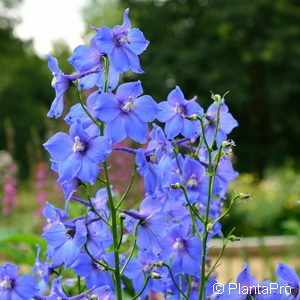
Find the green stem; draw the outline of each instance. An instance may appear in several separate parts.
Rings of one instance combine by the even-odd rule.
[[[121,275],[123,275],[124,272],[132,257],[134,253],[136,247],[137,239],[138,226],[140,225],[140,222],[138,222],[135,228],[134,233],[134,243],[131,251],[121,271]]]
[[[82,292],[81,291],[81,279],[79,275],[77,277],[77,281],[78,293]]]
[[[88,249],[86,244],[85,243],[84,248],[89,257],[97,264],[102,267],[103,267],[103,269],[109,270],[114,272],[116,270],[112,268],[107,265],[102,263],[102,262],[98,260],[92,255]]]
[[[111,226],[103,217],[97,210],[94,205],[92,201],[91,200],[90,194],[89,185],[84,183],[85,188],[86,186],[88,200],[90,204],[92,212],[94,212],[108,227],[112,227]]]
[[[117,211],[115,208],[112,195],[108,173],[108,169],[107,164],[105,161],[103,164],[104,168],[104,172],[105,176],[106,186],[108,197],[108,204],[110,211],[112,222],[111,227],[113,238],[113,242],[114,260],[115,266],[114,270],[115,284],[116,296],[117,300],[122,300],[121,278],[120,272],[119,259],[118,239],[117,226],[117,217],[116,213]]]
[[[135,176],[136,170],[135,165],[134,165],[131,176],[130,181],[125,191],[117,205],[116,208],[118,210],[122,204],[124,200],[127,196],[130,190],[133,183],[134,178]]]
[[[120,219],[120,237],[118,245],[118,248],[119,250],[122,244],[123,237],[124,225],[123,219]]]
[[[141,291],[140,291],[138,295],[131,299],[131,300],[135,300],[139,298],[142,294],[146,288],[150,279],[151,279],[151,276],[148,276]]]
[[[217,218],[212,221],[212,224],[214,224],[220,220],[224,217],[230,212],[231,208],[235,201],[236,200],[240,198],[240,195],[237,195],[231,199],[230,204],[226,211]]]
[[[181,187],[179,188],[181,188],[183,192],[188,205],[191,210],[203,224],[204,221],[202,217],[201,217],[196,209],[190,202],[188,198],[188,197],[185,187],[181,185]]]
[[[223,240],[223,244],[218,256],[217,259],[214,264],[211,268],[209,272],[207,273],[206,277],[209,278],[212,273],[216,268],[217,267],[220,260],[223,254],[229,240],[231,236],[231,235],[235,229],[236,228],[233,228],[228,235],[226,239]]]
[[[170,266],[164,263],[163,266],[167,267],[168,270],[170,275],[171,279],[173,282],[175,286],[183,297],[187,300],[188,300],[188,298],[182,290],[178,285],[172,273]]]
[[[222,151],[222,147],[221,146],[218,152],[218,156],[213,167],[212,162],[212,158],[213,146],[219,129],[220,101],[218,104],[217,120],[215,132],[213,141],[211,146],[209,146],[207,140],[205,136],[205,128],[203,119],[199,118],[201,125],[203,139],[208,152],[208,158],[209,162],[208,169],[209,178],[208,189],[208,195],[207,200],[205,217],[204,224],[204,229],[202,243],[201,267],[201,271],[200,288],[198,300],[204,300],[205,294],[206,283],[208,279],[206,276],[206,271],[205,269],[206,265],[207,243],[209,232],[208,228],[210,207],[215,175]]]
[[[95,119],[88,110],[85,106],[82,99],[81,90],[80,92],[77,88],[77,93],[81,106],[82,107],[84,111],[88,116],[97,126],[101,127],[103,125]]]

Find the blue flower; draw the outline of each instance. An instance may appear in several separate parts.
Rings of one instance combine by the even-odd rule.
[[[156,254],[161,250],[160,243],[160,239],[167,233],[168,223],[165,213],[162,210],[160,203],[154,197],[148,196],[141,203],[139,212],[133,210],[127,211],[121,211],[133,218],[135,225],[138,221],[139,223],[137,235],[137,245],[140,250],[145,251],[151,251]],[[130,220],[125,223],[130,231],[132,231],[132,228],[130,228]]]
[[[99,136],[90,136],[82,127],[81,122],[77,122],[70,127],[70,135],[60,132],[56,134],[43,145],[50,154],[52,159],[59,162],[58,169],[59,178],[57,182],[61,183],[70,182],[74,177],[91,184],[95,183],[99,170],[98,164],[104,162],[111,152],[111,142],[107,137]]]
[[[300,279],[299,277],[293,269],[287,265],[282,263],[279,263],[276,271],[276,275],[283,280],[284,280],[287,285],[291,287],[292,297],[294,297],[290,299],[294,299],[299,300],[300,298]]]
[[[255,287],[259,284],[258,283],[257,281],[250,273],[249,265],[245,264],[244,268],[238,276],[236,281],[236,285],[234,284],[226,284],[224,287],[224,292],[221,294],[217,295],[214,299],[215,300],[246,300],[248,299],[248,295],[254,295],[256,291],[259,289]],[[243,290],[243,292],[239,291]]]
[[[200,272],[200,262],[201,254],[202,250],[201,243],[197,237],[192,237],[190,227],[184,224],[175,224],[169,232],[167,236],[163,239],[161,243],[163,248],[162,255],[165,259],[167,258],[172,261],[172,269],[175,274],[183,272],[190,275],[198,275]]]
[[[156,102],[150,96],[146,95],[139,97],[143,92],[140,80],[136,82],[127,83],[120,85],[115,95],[108,93],[103,93],[98,96],[98,100],[95,106],[95,110],[97,117],[106,123],[105,134],[112,139],[114,144],[123,140],[127,137],[127,136],[136,141],[142,144],[146,143],[146,139],[148,127],[147,122],[150,122],[154,120],[158,111]]]
[[[50,203],[46,201],[45,207],[43,210],[43,215],[47,220],[49,223],[58,222],[62,221],[62,220],[67,218],[68,216],[64,211],[56,207]]]
[[[221,158],[217,167],[216,172],[214,188],[214,193],[218,193],[221,197],[225,198],[229,182],[233,181],[236,177],[238,177],[239,173],[234,170],[232,164],[230,157],[226,155]]]
[[[53,76],[52,86],[55,90],[56,95],[55,98],[47,115],[49,117],[59,118],[61,115],[63,111],[64,103],[63,104],[64,98],[64,94],[69,87],[71,82],[65,74],[59,69],[58,64],[56,58],[49,55],[47,55],[48,62],[48,66],[54,77]]]
[[[229,109],[222,98],[220,105],[219,129],[216,135],[216,142],[219,147],[222,142],[227,140],[227,136],[234,128],[238,126],[238,123],[228,111]],[[217,124],[217,116],[218,106],[217,102],[213,102],[209,107],[205,115],[206,122],[205,123],[205,136],[208,143],[210,146],[213,142],[214,137]]]
[[[84,77],[80,79],[79,88],[83,90],[89,89],[97,85],[102,91],[104,84],[104,79],[103,64],[101,58],[104,54],[97,46],[94,38],[92,38],[90,42],[90,48],[84,45],[81,45],[75,48],[73,55],[67,60],[76,70],[80,72],[84,72],[96,70],[100,70],[100,72],[91,74]],[[117,86],[119,79],[119,75],[117,71],[111,65],[109,69],[108,76],[108,82],[109,90],[113,90]]]
[[[167,277],[167,270],[161,268],[157,269],[154,264],[162,260],[157,256],[150,252],[144,252],[140,251],[137,258],[132,258],[129,265],[124,273],[126,277],[132,280],[133,286],[137,293],[141,291],[144,285],[145,277],[147,277],[153,272],[160,274],[163,277]],[[164,292],[163,287],[163,279],[150,279],[144,291],[140,297],[144,297],[149,294],[150,291],[160,292]]]
[[[35,279],[31,274],[26,274],[18,277],[18,272],[19,268],[12,264],[5,264],[0,266],[0,299],[7,300],[30,300],[37,294],[39,290],[37,286],[37,283]]]
[[[136,154],[136,158],[137,170],[144,178],[144,184],[146,192],[152,195],[155,191],[158,183],[158,176],[152,164],[156,162],[151,162],[152,158],[154,161],[157,157],[153,154],[146,158],[144,149],[139,149]]]
[[[83,253],[81,253],[76,261],[73,265],[72,268],[76,274],[85,278],[86,285],[89,289],[94,287],[98,287],[106,285],[110,286],[112,289],[113,285],[113,281],[109,271],[105,270],[103,270],[103,267],[95,263],[87,254]],[[101,262],[101,257],[95,255],[95,259],[97,259]]]
[[[208,182],[208,178],[205,168],[202,164],[195,160],[190,158],[191,157],[186,157],[183,163],[178,166],[181,168],[182,174],[176,173],[171,173],[169,180],[168,179],[169,184],[180,183],[184,186],[187,192],[189,200],[192,203],[199,201],[206,204],[207,198]],[[173,190],[174,193],[178,194],[182,194],[182,190]]]
[[[35,263],[32,269],[35,274],[39,280],[38,287],[39,285],[39,294],[43,294],[47,288],[48,283],[50,278],[49,278],[51,274],[51,267],[49,263],[47,262],[42,261],[40,258],[40,251],[41,249],[39,245],[37,244],[36,243],[37,253]]]
[[[112,29],[107,27],[103,27],[99,29],[97,33],[95,38],[97,46],[104,53],[108,55],[111,64],[115,70],[120,73],[128,71],[130,69],[136,73],[143,73],[142,69],[141,69],[139,60],[138,55],[145,51],[149,43],[144,37],[143,33],[139,29],[135,28],[131,28],[131,23],[128,17],[129,9],[125,9],[124,16],[123,24],[120,26],[116,26]]]
[[[44,237],[48,244],[48,254],[52,259],[54,265],[60,265],[64,263],[66,267],[70,267],[76,260],[80,254],[81,249],[87,240],[87,229],[85,223],[85,221],[81,219],[76,221],[74,227],[66,227],[62,222],[56,222],[49,225],[44,228],[44,232],[42,236]]]
[[[148,151],[152,150],[156,152],[159,150],[163,152],[165,154],[172,154],[174,148],[171,143],[166,137],[164,132],[161,127],[157,126],[156,124],[152,124],[153,128],[151,132],[150,133],[150,137],[151,139],[148,144],[147,149]]]
[[[196,125],[200,121],[187,120],[184,116],[196,115],[201,116],[203,115],[203,110],[200,105],[196,101],[196,97],[191,100],[186,100],[180,88],[178,86],[169,93],[167,100],[159,103],[159,107],[160,111],[157,117],[160,122],[166,123],[165,127],[165,131],[168,139],[172,139],[181,133],[185,137],[190,138],[194,136],[197,130]]]
[[[64,196],[67,201],[66,202],[66,209],[68,206],[68,202],[76,191],[78,186],[79,186],[80,182],[78,178],[75,177],[71,179],[70,180],[63,183],[60,183]],[[50,159],[51,165],[51,170],[52,170],[57,173],[59,172],[59,162],[56,161],[52,159]]]

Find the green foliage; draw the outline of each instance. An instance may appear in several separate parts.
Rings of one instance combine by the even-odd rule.
[[[0,231],[0,248],[2,255],[4,254],[12,261],[18,264],[26,265],[31,266],[34,264],[36,253],[36,249],[35,244],[39,244],[44,252],[46,249],[46,243],[44,239],[37,235],[33,234],[18,233],[13,231],[7,232]]]
[[[45,133],[45,122],[44,116],[51,102],[53,96],[53,92],[50,86],[51,75],[47,68],[46,62],[34,54],[30,42],[24,42],[14,36],[13,31],[14,21],[0,16],[0,41],[1,45],[0,54],[0,68],[2,71],[0,85],[0,103],[1,107],[0,114],[0,133],[1,149],[8,147],[8,144],[14,148],[14,156],[21,165],[21,174],[28,175],[29,168],[28,161],[28,156],[32,156],[33,149],[31,148],[27,153],[28,143],[31,139],[30,131],[35,127],[37,132],[40,137]],[[5,132],[5,124],[10,123],[13,134],[10,135]]]
[[[246,236],[279,235],[284,232],[288,234],[295,234],[298,223],[292,221],[299,219],[300,205],[296,202],[300,200],[300,173],[296,171],[291,163],[287,163],[284,167],[277,169],[267,169],[262,180],[258,180],[258,176],[247,173],[243,174],[232,183],[230,187],[232,193],[234,190],[243,191],[251,195],[251,199],[244,203],[242,202],[235,204],[229,216],[224,219],[224,225],[225,231],[230,230],[233,226],[238,224],[235,234]]]

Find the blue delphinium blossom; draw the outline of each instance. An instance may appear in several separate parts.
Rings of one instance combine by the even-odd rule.
[[[96,45],[95,37],[90,40],[90,47],[83,45],[76,47],[72,56],[67,60],[77,71],[81,72],[85,72],[95,70],[100,70],[100,72],[90,74],[80,79],[79,89],[85,90],[97,86],[102,90],[104,85],[104,69],[103,64],[101,58],[104,54]],[[113,90],[117,86],[119,79],[119,73],[110,64],[108,75],[108,86],[109,90]]]
[[[97,178],[99,170],[98,164],[104,162],[111,152],[111,143],[109,138],[101,136],[91,136],[82,128],[82,124],[78,121],[70,127],[70,136],[62,132],[57,133],[43,145],[50,154],[52,159],[59,162],[58,169],[59,178],[57,182],[62,183],[69,182],[75,177],[85,182],[92,184],[94,184]]]
[[[276,271],[276,275],[281,279],[290,287],[291,287],[291,294],[289,299],[293,299],[298,300],[300,299],[300,279],[296,272],[289,266],[285,264],[281,263],[279,263]]]
[[[59,222],[67,218],[68,216],[65,211],[60,209],[56,207],[50,203],[46,201],[45,206],[43,210],[43,216],[47,219],[48,223]]]
[[[221,197],[225,198],[229,183],[239,176],[239,173],[234,170],[232,165],[231,158],[230,156],[226,155],[222,157],[221,158],[217,167],[216,172],[214,188],[214,193],[219,194]]]
[[[137,234],[137,245],[140,250],[145,251],[153,251],[156,255],[161,250],[160,243],[161,238],[166,235],[168,227],[168,222],[166,216],[166,214],[162,211],[162,207],[158,200],[148,195],[141,203],[139,212],[133,210],[127,211],[123,210],[124,213],[133,218],[130,221],[126,220],[126,224],[129,231],[133,233],[132,226],[132,220],[135,226],[138,221],[139,223]]]
[[[39,291],[37,283],[35,279],[32,274],[26,274],[18,277],[19,268],[12,264],[5,264],[0,266],[0,299],[7,300],[31,300]]]
[[[144,184],[146,192],[152,195],[153,194],[155,193],[156,187],[158,183],[158,175],[153,165],[155,162],[156,164],[157,156],[154,154],[147,157],[145,155],[145,150],[143,149],[139,149],[136,154],[136,158],[137,170],[144,178]]]
[[[68,300],[85,300],[89,299],[88,294],[89,292],[90,294],[90,290],[84,292],[78,295],[77,295],[70,297],[69,298],[63,290],[62,283],[61,285],[62,276],[60,276],[52,280],[50,294],[47,296],[40,296],[35,298],[38,300],[55,300],[59,299]]]
[[[165,132],[168,139],[174,138],[181,133],[184,137],[190,138],[194,136],[197,130],[196,125],[200,121],[187,120],[184,116],[196,115],[201,116],[203,115],[203,110],[200,105],[196,101],[196,97],[190,100],[186,100],[181,90],[178,86],[169,93],[167,100],[159,103],[159,107],[160,111],[157,116],[157,119],[161,122],[166,123],[165,128]]]
[[[47,254],[52,260],[54,265],[58,265],[65,264],[66,267],[70,267],[80,255],[81,249],[87,240],[87,229],[84,220],[81,219],[76,221],[73,227],[68,227],[60,222],[56,222],[49,225],[44,228],[43,238],[47,241],[48,245],[48,250]]]
[[[190,203],[195,203],[197,201],[204,203],[207,201],[208,177],[206,173],[205,167],[199,162],[189,157],[186,157],[180,167],[182,174],[178,173],[171,173],[168,182],[169,185],[177,183],[181,183],[185,188],[187,192]],[[177,194],[182,194],[182,190],[174,190],[173,192]]]
[[[80,180],[76,177],[62,183],[60,183],[64,196],[66,200],[66,209],[68,206],[68,202],[76,191],[80,183]],[[51,165],[51,170],[57,173],[59,172],[59,162],[52,159],[50,159]]]
[[[214,300],[246,300],[248,299],[248,295],[255,295],[256,289],[257,288],[255,288],[258,284],[257,280],[250,273],[249,265],[245,264],[244,268],[237,277],[236,284],[226,284],[224,287],[224,292],[221,294],[215,296]],[[243,293],[240,293],[240,287],[243,288]]]
[[[105,224],[103,220],[93,221],[100,218],[94,213],[89,211],[88,215],[87,222],[91,222],[87,227],[88,232],[87,233],[87,242],[86,244],[89,251],[92,255],[97,256],[104,253],[104,249],[109,247],[112,243],[112,236],[110,231],[106,224]],[[102,210],[102,214],[104,214],[103,212]]]
[[[64,103],[64,94],[67,90],[69,87],[71,82],[68,78],[60,69],[57,62],[56,58],[52,56],[48,55],[47,56],[48,62],[48,66],[53,75],[53,80],[51,84],[54,89],[56,94],[55,98],[47,115],[49,117],[59,118],[61,115],[63,111]]]
[[[228,111],[229,111],[224,99],[222,99],[220,105],[219,127],[218,131],[216,135],[216,141],[218,146],[220,146],[222,142],[227,140],[227,136],[234,128],[238,126],[238,123]],[[213,102],[209,107],[205,115],[206,122],[205,123],[205,136],[208,143],[210,145],[212,144],[215,135],[215,131],[217,126],[217,118],[218,106],[217,102]],[[200,133],[202,131],[199,129]]]
[[[95,38],[96,44],[101,51],[108,55],[110,62],[115,70],[120,73],[128,71],[129,69],[136,73],[144,73],[140,66],[138,55],[145,51],[149,43],[145,38],[143,34],[139,29],[135,28],[131,28],[131,23],[128,16],[129,10],[130,9],[126,9],[124,13],[124,18],[122,26],[116,26],[112,29],[105,26],[100,28],[97,33]]]
[[[105,286],[102,286],[93,290],[92,292],[92,296],[94,295],[98,297],[98,299],[105,300],[116,300],[115,293],[113,289],[108,285],[103,285]]]
[[[87,288],[100,287],[106,285],[111,286],[109,287],[113,288],[113,281],[109,271],[108,270],[104,270],[102,266],[97,264],[97,263],[90,258],[87,254],[83,253],[81,253],[73,265],[72,268],[77,275],[84,277]],[[102,257],[100,256],[94,256],[94,258],[100,261]]]
[[[200,264],[201,254],[202,250],[201,243],[197,237],[191,235],[191,227],[183,223],[179,224],[175,224],[169,231],[167,236],[161,241],[162,249],[162,257],[166,260],[170,260],[172,263],[172,269],[174,274],[183,272],[190,275],[198,275],[200,272]],[[166,262],[169,263],[169,261]]]
[[[151,150],[156,152],[159,150],[163,152],[165,154],[170,154],[173,152],[174,148],[170,141],[167,139],[165,134],[163,130],[158,125],[154,124],[152,124],[153,129],[152,130],[150,133],[150,137],[151,139],[148,143],[147,150],[150,151],[152,151]]]
[[[156,102],[148,95],[140,96],[143,92],[142,86],[140,81],[123,84],[119,86],[115,95],[108,93],[103,93],[98,96],[98,100],[95,106],[95,110],[97,117],[106,123],[105,130],[105,134],[112,139],[113,143],[119,142],[125,139],[127,136],[136,141],[142,144],[146,143],[146,140],[148,128],[147,122],[150,122],[154,120],[158,111]]]
[[[39,290],[39,294],[42,295],[45,291],[47,288],[48,283],[50,279],[51,271],[52,273],[51,267],[49,263],[41,260],[40,255],[41,248],[40,247],[38,244],[36,244],[37,252],[35,263],[32,269],[39,281],[38,284]]]
[[[140,251],[137,258],[132,258],[130,266],[126,270],[126,277],[132,280],[133,286],[137,293],[141,291],[144,285],[145,277],[150,276],[152,272],[159,274],[163,277],[166,277],[168,274],[166,269],[160,268],[158,269],[155,265],[155,263],[159,262],[160,258],[156,255],[150,252],[146,252]],[[160,292],[164,292],[163,279],[150,279],[144,291],[140,297],[144,297],[149,294],[150,291]]]

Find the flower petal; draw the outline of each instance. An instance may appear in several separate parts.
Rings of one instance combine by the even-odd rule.
[[[99,50],[107,54],[111,54],[111,53],[115,47],[115,44],[113,40],[113,32],[111,28],[104,26],[100,28],[100,29],[97,33],[95,38],[95,42]]]
[[[124,120],[123,116],[119,116],[110,122],[106,124],[105,131],[105,135],[111,138],[112,142],[115,143],[119,142],[125,139],[127,135],[125,129]]]
[[[171,139],[175,137],[182,132],[183,128],[183,119],[182,117],[174,116],[173,118],[166,123],[165,128],[165,132],[167,136],[168,139]]]
[[[161,122],[167,122],[171,119],[176,115],[176,112],[173,106],[167,101],[163,101],[158,104],[159,111],[157,117],[157,119]]]
[[[50,154],[52,159],[60,161],[65,159],[72,154],[72,151],[73,141],[70,136],[65,133],[61,132],[58,132],[45,143],[43,145],[45,148]]]
[[[131,82],[125,83],[119,86],[117,90],[116,95],[118,99],[126,100],[130,97],[134,99],[136,98],[143,93],[142,84],[141,86],[141,81],[137,81],[135,82]]]
[[[150,96],[146,95],[138,98],[137,99],[134,104],[134,110],[137,115],[139,118],[140,119],[145,122],[151,122],[155,119],[158,112],[158,106],[156,102]]]
[[[90,184],[94,184],[96,181],[98,176],[99,170],[98,164],[92,161],[88,158],[84,156],[83,155],[82,160],[81,167],[78,172],[77,177],[81,180]]]
[[[82,161],[82,157],[79,153],[75,153],[71,155],[67,158],[68,159],[62,161],[59,165],[59,177],[58,182],[61,183],[69,182],[71,180],[77,175],[81,167]]]
[[[143,34],[139,29],[135,28],[133,28],[128,34],[129,47],[131,51],[137,55],[139,55],[146,50],[147,47],[149,43],[150,42],[146,40]]]
[[[142,144],[146,143],[148,141],[146,140],[148,128],[148,124],[138,119],[138,117],[133,113],[128,113],[124,118],[124,123],[125,129],[127,136],[136,141]]]
[[[90,140],[89,146],[85,154],[89,159],[96,163],[101,163],[105,161],[110,154],[111,152],[111,140],[107,137],[103,136],[99,136]]]

